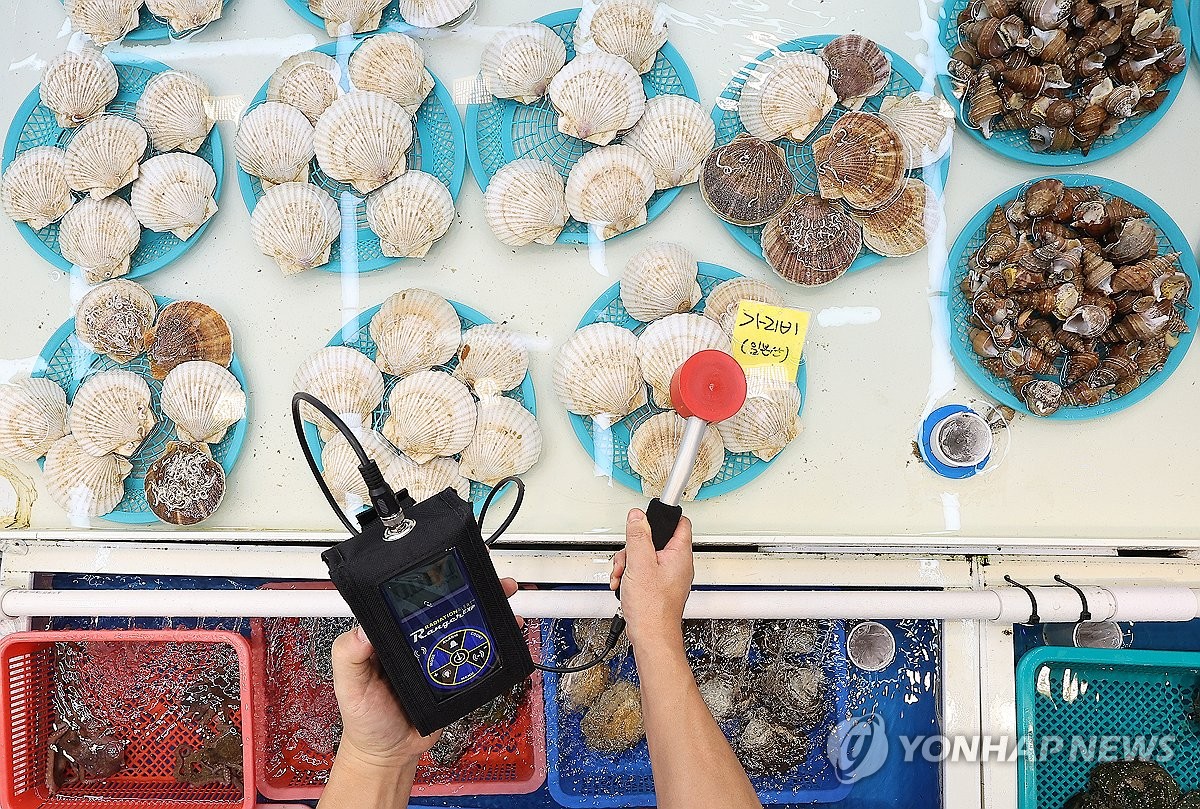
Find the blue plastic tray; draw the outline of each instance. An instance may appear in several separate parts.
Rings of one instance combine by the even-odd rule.
[[[399,12],[397,3],[390,2],[385,7],[382,14],[380,27],[374,31],[362,33],[354,36],[364,36],[379,32],[397,32],[413,34],[422,30],[411,25],[405,21]],[[324,19],[311,11],[308,6],[307,0],[285,0],[286,4],[307,22],[324,31],[326,27]]]
[[[1166,113],[1176,99],[1187,73],[1187,69],[1174,76],[1164,85],[1170,93],[1163,104],[1152,113],[1127,119],[1113,135],[1098,138],[1086,157],[1077,150],[1065,152],[1035,152],[1029,144],[1026,130],[994,132],[991,138],[984,138],[982,133],[966,124],[962,102],[953,95],[951,82],[944,63],[939,63],[939,81],[943,94],[956,110],[961,129],[989,149],[1011,159],[1031,164],[1047,166],[1076,166],[1106,158],[1129,146],[1148,132]],[[941,8],[939,40],[946,53],[940,58],[947,59],[959,42],[956,20],[958,15],[970,0],[949,0]],[[1180,41],[1189,56],[1192,46],[1192,30],[1185,4],[1177,2],[1174,7],[1174,22],[1181,30]]]
[[[49,378],[65,390],[68,401],[72,401],[80,385],[91,376],[112,369],[128,370],[144,378],[151,390],[151,405],[158,422],[151,433],[130,459],[134,469],[125,482],[125,496],[114,510],[101,518],[116,523],[145,525],[159,522],[158,517],[151,511],[145,497],[144,480],[148,467],[161,456],[168,442],[178,440],[174,423],[163,414],[159,401],[162,383],[151,376],[148,359],[144,353],[129,363],[121,364],[106,356],[96,354],[79,340],[75,333],[75,321],[73,317],[60,327],[42,349],[31,376]],[[245,440],[249,411],[249,389],[240,362],[234,353],[229,369],[247,394],[247,415],[228,430],[221,442],[210,446],[214,459],[220,463],[229,477]],[[160,310],[174,301],[171,297],[155,296]]]
[[[481,189],[485,190],[492,177],[501,167],[521,158],[532,157],[551,161],[565,178],[582,155],[593,148],[593,144],[563,134],[557,130],[558,116],[547,96],[527,106],[511,99],[493,98],[483,104],[469,104],[466,120],[471,134],[467,145],[472,171]],[[642,77],[647,98],[669,94],[684,95],[699,102],[700,97],[689,68],[680,53],[668,42],[660,49],[653,68]],[[555,31],[566,44],[568,60],[574,58],[573,31],[580,9],[576,8],[549,14],[535,20]],[[681,189],[674,188],[655,192],[647,206],[647,223],[658,217],[678,195]],[[589,240],[588,226],[571,218],[556,241],[561,244],[586,244]]]
[[[1200,53],[1200,3],[1189,3],[1190,17],[1190,34],[1194,54]]]
[[[974,383],[991,397],[1021,412],[1030,413],[1025,404],[1015,396],[1007,384],[984,369],[971,347],[968,333],[970,307],[957,285],[967,273],[969,258],[984,240],[986,222],[997,205],[1002,205],[1015,198],[1030,184],[1044,178],[1035,178],[1003,193],[984,206],[967,225],[956,240],[948,255],[942,292],[947,304],[950,347],[958,363]],[[1058,177],[1069,187],[1096,185],[1107,195],[1119,196],[1146,211],[1150,221],[1158,231],[1159,252],[1180,251],[1179,266],[1191,279],[1194,287],[1200,287],[1200,272],[1187,238],[1164,210],[1145,195],[1121,183],[1092,175],[1072,174]],[[1159,388],[1181,363],[1190,346],[1200,318],[1200,311],[1194,304],[1183,313],[1190,331],[1179,336],[1179,345],[1171,351],[1164,367],[1129,394],[1115,398],[1111,396],[1093,407],[1063,407],[1046,418],[1066,420],[1093,419],[1123,410],[1141,401]]]
[[[203,29],[197,29],[179,34],[174,34],[168,22],[153,15],[146,6],[142,5],[139,9],[139,24],[134,30],[125,35],[124,41],[149,42],[188,38]],[[234,0],[223,0],[222,17],[227,10]]]
[[[4,147],[3,165],[6,169],[18,154],[37,146],[51,146],[66,147],[77,130],[59,128],[53,113],[41,103],[40,87],[36,87],[29,95],[18,110],[9,129]],[[162,268],[179,257],[201,239],[212,220],[208,219],[186,242],[169,233],[157,233],[143,228],[139,245],[131,257],[130,270],[124,277],[135,280]],[[134,119],[135,105],[148,81],[156,74],[173,69],[162,63],[146,58],[123,55],[111,58],[120,80],[117,97],[107,106],[107,112]],[[23,238],[39,255],[61,270],[71,272],[73,265],[61,256],[58,246],[59,226],[56,222],[36,232],[25,223],[15,223]],[[214,197],[219,203],[224,173],[224,155],[222,139],[215,125],[197,154],[211,164],[217,177]],[[116,193],[128,202],[130,191],[128,186]],[[145,158],[160,154],[151,145]]]
[[[764,52],[738,72],[722,92],[712,112],[718,147],[729,143],[738,135],[746,131],[739,117],[738,104],[743,86],[758,65],[778,54],[803,51],[817,53],[836,36],[821,35],[792,40]],[[817,192],[817,180],[812,153],[812,142],[829,132],[833,126],[848,110],[838,104],[802,144],[784,138],[778,142],[785,152],[796,183],[796,194],[812,194]],[[902,96],[924,87],[921,74],[907,62],[889,49],[880,46],[892,59],[892,76],[885,89],[865,102],[863,111],[878,112],[884,98],[890,95]],[[763,258],[761,243],[762,226],[744,227],[721,221],[741,247],[759,258]],[[950,157],[948,153],[930,168],[939,179],[935,182],[926,180],[934,194],[941,195],[949,172]],[[865,246],[847,272],[852,272],[870,267],[884,260],[884,256],[875,253]],[[922,180],[928,169],[915,169],[907,175]]]
[[[1019,806],[1023,809],[1060,809],[1070,797],[1086,788],[1088,774],[1096,762],[1069,755],[1071,738],[1082,737],[1086,746],[1090,739],[1104,737],[1173,737],[1173,759],[1161,762],[1186,790],[1200,789],[1200,725],[1187,718],[1200,694],[1200,653],[1042,647],[1023,657],[1016,671],[1018,728],[1024,740],[1038,753],[1047,737],[1058,737],[1069,745],[1063,753],[1041,761],[1029,756],[1019,756]],[[1064,680],[1069,677],[1088,688],[1075,699],[1064,698]],[[1044,668],[1048,669],[1049,694],[1039,693],[1036,686]]]
[[[581,713],[561,714],[558,697],[558,674],[543,674],[547,737],[547,786],[553,798],[565,807],[630,807],[655,805],[654,785],[647,744],[644,739],[631,750],[615,756],[595,752],[587,746],[580,729]],[[808,733],[814,748],[807,761],[784,775],[751,778],[761,801],[766,804],[836,803],[849,795],[854,784],[840,782],[826,754],[826,743],[834,725],[849,715],[850,674],[845,654],[845,629],[842,621],[832,621],[825,645],[832,644],[833,652],[819,660],[834,693],[833,709],[826,721]],[[544,660],[564,662],[577,652],[568,628],[574,625],[571,619],[542,624]],[[607,663],[619,677],[639,683],[635,664],[631,655],[618,655]],[[752,648],[750,664],[758,663],[758,652]],[[725,732],[736,732],[735,722]]]
[[[421,170],[434,176],[447,186],[453,199],[457,200],[466,168],[466,157],[462,124],[450,92],[438,78],[434,76],[435,87],[414,116],[414,138],[408,154],[408,168]],[[311,182],[329,192],[335,201],[339,201],[343,192],[349,192],[359,201],[356,210],[357,230],[355,255],[343,255],[342,236],[333,244],[329,262],[317,269],[328,272],[368,272],[413,259],[395,258],[383,255],[378,237],[368,226],[364,196],[350,185],[334,180],[323,173],[314,158],[311,167]],[[340,65],[344,85],[348,80],[348,61],[353,50],[367,38],[346,37],[319,47],[315,51],[335,57]],[[240,190],[248,211],[252,213],[263,192],[260,178],[247,174],[238,164],[237,171]],[[266,102],[266,81],[251,101],[250,109]]]
[[[627,456],[629,441],[634,430],[650,417],[665,411],[651,402],[611,425],[612,447],[612,477],[634,492],[641,493],[641,478],[630,468]],[[763,461],[751,453],[731,453],[727,451],[724,466],[714,478],[701,486],[695,499],[705,499],[726,494],[750,482],[765,471],[773,461]],[[621,301],[618,284],[614,284],[598,298],[579,323],[578,328],[598,322],[610,322],[640,334],[647,325],[631,317]],[[736,272],[715,264],[700,261],[698,279],[704,295],[693,311],[699,313],[703,311],[709,292],[722,281],[743,276]],[[579,441],[595,462],[596,455],[592,418],[568,413],[572,427]],[[800,414],[807,401],[807,361],[802,359],[797,376],[797,384],[801,393]]]

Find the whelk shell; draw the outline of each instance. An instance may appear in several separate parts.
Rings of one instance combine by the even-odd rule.
[[[731,453],[751,453],[765,461],[769,461],[800,434],[801,428],[798,413],[801,402],[801,393],[793,380],[781,379],[766,369],[755,369],[754,373],[747,374],[747,398],[742,408],[732,417],[716,425],[725,447]]]
[[[631,435],[628,448],[628,459],[631,469],[642,479],[642,494],[652,498],[661,495],[674,461],[678,454],[686,422],[674,411],[655,414],[636,428]],[[717,476],[724,464],[725,450],[718,430],[705,431],[694,470],[685,487],[683,500],[693,500],[703,484]]]
[[[643,84],[637,73],[625,60],[602,51],[580,55],[569,62],[554,76],[548,87],[548,96],[559,115],[558,128],[562,133],[599,145],[609,144],[620,132],[632,128],[642,116],[646,102]]]
[[[376,364],[383,373],[396,376],[406,376],[414,372],[446,364],[456,355],[461,341],[461,326],[459,317],[451,304],[439,295],[422,289],[412,288],[395,293],[387,299],[370,322],[369,332],[378,349]]]
[[[381,405],[385,391],[385,384],[382,374],[373,362],[361,353],[345,346],[330,346],[318,350],[301,364],[293,378],[293,389],[298,392],[307,392],[324,403],[352,427],[371,428],[372,414]],[[336,430],[323,415],[305,406],[302,410],[304,418],[317,426],[323,438],[327,440]]]
[[[647,391],[638,360],[638,338],[633,332],[610,323],[601,322],[588,325],[576,331],[560,350],[554,368],[554,386],[560,400],[569,412],[610,422],[622,418],[647,403]]]
[[[29,149],[18,155],[4,171],[2,197],[4,213],[15,221],[27,223],[33,230],[40,230],[63,217],[71,208],[73,200],[67,178],[65,152],[61,149],[49,145]]]
[[[574,43],[577,53],[587,53],[599,50],[624,58],[639,74],[647,73],[653,66],[659,50],[667,40],[666,14],[657,0],[585,0],[574,29]]]
[[[405,172],[406,154],[413,141],[413,129],[410,117],[399,104],[382,94],[368,91],[356,91],[344,95],[332,104],[316,123],[314,135],[316,158],[322,170],[331,178],[352,184],[360,193],[367,194]]]
[[[825,62],[815,54],[799,52],[779,54],[757,64],[747,79],[740,95],[739,114],[743,126],[753,136],[770,141],[786,137],[798,142],[805,140],[833,108],[838,97],[829,83],[829,69]]]
[[[828,133],[814,141],[812,148],[820,195],[828,199],[844,199],[848,206],[862,210],[876,209],[895,198],[904,186],[906,158],[905,148],[896,130],[882,117],[868,113],[850,112],[840,118]]]
[[[66,178],[72,190],[101,199],[130,183],[139,175],[139,163],[147,149],[148,139],[145,130],[136,121],[116,115],[103,115],[81,126],[66,148]]]
[[[726,221],[739,226],[751,226],[763,224],[781,212],[791,198],[795,184],[784,151],[776,144],[742,133],[729,143],[714,150],[703,162],[699,179],[701,191],[706,203],[717,215]]]
[[[20,461],[31,461],[45,454],[55,442],[68,433],[67,423],[68,407],[64,390],[50,380],[42,377],[0,383],[0,457]]]
[[[315,154],[313,126],[302,110],[284,103],[268,101],[248,111],[240,120],[235,140],[235,155],[244,172],[261,178],[264,190],[281,182],[308,182],[310,165]]]
[[[391,257],[424,257],[435,241],[447,232],[454,219],[454,202],[448,189],[433,175],[412,169],[371,193],[366,201],[366,216],[371,229],[379,236],[383,255]]]
[[[634,254],[626,264],[620,283],[620,296],[625,307],[634,318],[643,322],[649,322],[671,314],[691,311],[700,301],[703,293],[697,280],[698,264],[695,256],[682,245],[671,243],[655,243]]]
[[[601,239],[607,239],[645,224],[647,220],[647,203],[654,194],[656,186],[653,167],[640,153],[625,145],[612,145],[591,150],[582,156],[572,168],[566,183],[566,204],[572,217],[591,226],[590,231],[598,234]]]
[[[114,65],[102,52],[92,47],[84,47],[78,50],[68,50],[51,60],[45,68],[39,88],[41,102],[54,113],[60,127],[70,129],[98,114],[117,96],[119,81]]]
[[[784,306],[783,296],[767,283],[751,278],[738,277],[720,283],[710,291],[705,302],[704,315],[720,324],[725,332],[731,336],[735,323],[738,306],[742,300],[759,302],[774,306]]]
[[[699,103],[685,96],[669,94],[648,99],[641,120],[623,137],[622,143],[638,151],[649,160],[654,169],[657,189],[661,190],[697,182],[706,157],[713,149],[715,138],[715,127],[709,114]]]
[[[417,41],[403,34],[392,32],[369,37],[353,52],[347,65],[351,82],[356,90],[375,91],[387,96],[405,109],[410,115],[414,115],[434,87],[433,77],[425,67],[425,54]]]
[[[387,4],[387,0],[309,0],[308,5],[310,10],[325,21],[326,30],[330,37],[335,37],[372,31],[380,28],[382,13]]]
[[[851,110],[859,110],[866,99],[879,93],[886,87],[891,75],[891,59],[875,42],[858,34],[847,34],[836,37],[823,48],[821,54],[829,69],[829,82],[842,105]]]
[[[100,200],[85,198],[76,203],[61,219],[59,233],[59,249],[63,257],[81,269],[85,282],[92,284],[129,273],[130,258],[140,242],[141,228],[136,215],[128,203],[116,196],[110,196]]]
[[[454,370],[454,376],[465,383],[480,397],[497,394],[517,388],[527,375],[529,361],[528,352],[520,335],[503,324],[489,323],[475,326],[463,333],[461,346],[458,351],[458,362]]]
[[[223,0],[145,0],[147,9],[157,18],[166,20],[174,33],[178,34],[196,30],[220,18],[223,10]]]
[[[643,375],[652,390],[654,403],[661,408],[672,408],[670,388],[671,380],[676,371],[689,357],[703,350],[718,350],[728,353],[730,346],[729,337],[716,322],[696,313],[673,314],[649,324],[638,339],[637,350],[638,361]]]
[[[561,232],[569,217],[565,195],[565,179],[550,162],[532,158],[522,158],[509,163],[496,172],[488,184],[485,194],[485,217],[493,233],[502,243],[513,246],[522,246],[535,242],[542,244],[553,244]]]
[[[54,443],[47,453],[43,470],[45,483],[51,498],[72,517],[96,517],[113,511],[124,497],[124,481],[132,471],[132,466],[126,458],[116,455],[92,456],[82,450],[75,435],[67,435]]]
[[[399,11],[405,22],[418,28],[452,27],[470,15],[474,8],[475,0],[398,0]]]
[[[138,178],[132,185],[131,202],[135,215],[144,227],[155,232],[169,232],[184,241],[191,238],[218,209],[213,195],[217,184],[215,173],[207,161],[194,155],[183,153],[169,153],[156,156],[142,164]]]
[[[341,217],[338,205],[325,190],[308,183],[290,182],[272,187],[259,199],[251,215],[252,234],[260,251],[275,260],[286,277],[323,265],[329,261],[332,243],[339,237],[341,229]]]
[[[164,379],[160,396],[160,406],[164,414],[174,422],[180,440],[186,442],[219,443],[225,436],[228,429],[246,415],[246,396],[239,382],[229,370],[212,362],[190,361],[176,366]]]
[[[446,457],[461,453],[470,443],[476,427],[476,404],[468,388],[449,374],[441,371],[424,370],[411,374],[397,383],[388,396],[389,414],[382,427],[382,433],[394,446],[418,464],[440,456]]]
[[[206,444],[179,441],[167,443],[164,454],[148,468],[144,483],[146,499],[152,512],[162,521],[176,525],[195,525],[212,516],[221,503],[226,490],[225,472],[222,466],[213,459]]]
[[[137,374],[119,368],[99,373],[86,379],[78,389],[71,404],[68,426],[82,450],[97,457],[113,453],[127,457],[133,455],[158,423],[151,406],[151,391],[145,380]]]
[[[863,227],[863,242],[867,248],[882,256],[908,256],[918,251],[927,244],[928,232],[937,230],[940,217],[940,207],[930,198],[928,187],[919,179],[907,179],[900,195],[891,202],[874,211],[862,212],[851,211],[850,215]]]
[[[301,110],[313,125],[341,93],[339,82],[340,68],[335,59],[321,52],[307,51],[288,58],[276,69],[268,81],[266,99],[287,104]]]
[[[153,378],[161,380],[180,363],[196,360],[205,360],[228,368],[232,360],[232,334],[228,324],[222,315],[210,306],[196,301],[185,300],[171,303],[160,312],[147,346],[147,353]]]
[[[882,103],[880,113],[894,128],[903,143],[906,157],[905,166],[907,170],[933,165],[948,153],[952,143],[955,114],[952,108],[942,97],[915,91],[903,97],[887,96]]]
[[[502,29],[490,40],[481,57],[481,74],[487,91],[498,98],[510,98],[524,104],[532,103],[545,95],[551,80],[566,63],[566,45],[553,30],[538,22],[515,24]]]
[[[505,477],[528,471],[539,459],[542,448],[542,435],[535,417],[516,400],[500,396],[487,396],[479,401],[476,428],[473,438],[461,455],[461,472],[468,478],[492,487]]]
[[[154,296],[137,283],[123,279],[115,279],[98,285],[90,290],[80,301],[75,310],[75,333],[79,340],[95,352],[109,357],[123,364],[131,361],[145,351],[146,342],[159,308]]]
[[[863,240],[862,229],[841,206],[814,195],[797,195],[779,216],[767,223],[763,231],[761,244],[767,261],[783,279],[802,285],[818,285],[828,283],[843,275],[860,253]]]
[[[33,503],[37,500],[37,488],[32,479],[25,475],[14,465],[0,459],[0,530],[18,530],[29,527]]]
[[[97,46],[101,47],[121,39],[139,25],[139,11],[143,0],[64,0],[64,7],[70,21],[72,29],[87,34]]]
[[[213,115],[209,88],[200,78],[190,73],[172,70],[155,75],[146,85],[135,107],[137,119],[145,129],[155,149],[162,152],[181,150],[194,153],[204,144],[215,122]]]

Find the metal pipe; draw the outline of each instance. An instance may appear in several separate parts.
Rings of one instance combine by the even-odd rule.
[[[684,491],[693,473],[695,466],[708,425],[704,420],[696,416],[687,418],[676,458],[673,464],[659,501],[668,506],[678,506],[682,499]]]

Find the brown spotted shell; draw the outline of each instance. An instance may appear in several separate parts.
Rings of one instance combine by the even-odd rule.
[[[857,34],[846,34],[837,37],[826,45],[822,51],[822,56],[829,68],[829,81],[842,105],[852,110],[859,110],[866,99],[879,93],[886,87],[891,75],[891,59],[874,41]]]
[[[216,510],[224,496],[226,485],[224,469],[211,456],[205,443],[169,442],[162,456],[149,467],[144,482],[146,498],[152,512],[166,523],[177,525],[194,525],[210,517]]]
[[[232,334],[228,324],[220,313],[203,303],[185,300],[172,303],[161,310],[154,328],[147,340],[147,350],[152,377],[162,381],[172,369],[184,362],[199,360],[212,362],[227,368],[232,360]]]
[[[815,140],[812,147],[820,195],[827,199],[842,199],[851,207],[863,210],[878,208],[895,198],[904,187],[906,156],[904,144],[893,126],[880,116],[868,113],[850,112],[840,118],[829,133]]]
[[[703,163],[700,178],[700,188],[706,203],[719,216],[726,221],[739,226],[750,226],[762,224],[780,212],[793,194],[795,181],[788,166],[785,152],[776,144],[742,133],[729,143],[712,151]]]
[[[875,211],[867,212],[850,211],[850,215],[862,226],[864,245],[879,255],[892,257],[911,255],[926,245],[928,232],[937,228],[935,218],[940,216],[940,206],[928,204],[929,197],[928,188],[922,181],[908,178],[900,195],[894,200]]]
[[[762,248],[767,261],[780,276],[793,283],[810,286],[828,283],[843,275],[859,254],[863,241],[862,229],[841,206],[815,195],[797,195],[777,217],[768,222],[762,233]]]

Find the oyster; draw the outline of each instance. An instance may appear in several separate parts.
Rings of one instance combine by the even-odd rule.
[[[471,14],[475,6],[475,0],[398,0],[399,11],[405,22],[418,28],[452,27],[462,21]]]
[[[954,111],[942,97],[915,91],[903,97],[889,96],[883,100],[879,114],[888,121],[899,136],[904,148],[906,170],[930,166],[942,159],[949,151],[953,139]]]
[[[68,50],[52,59],[45,68],[39,90],[41,103],[55,114],[59,126],[65,129],[73,128],[101,112],[116,97],[119,87],[118,75],[111,61],[98,49],[86,46],[77,50]]]
[[[935,232],[940,228],[941,208],[930,196],[928,187],[918,179],[907,179],[900,195],[877,210],[866,212],[850,210],[850,215],[862,226],[864,246],[881,256],[905,256],[917,252],[926,245],[929,232]]]
[[[827,199],[843,199],[849,207],[863,210],[874,210],[896,198],[904,187],[906,154],[898,133],[883,117],[868,113],[852,112],[841,117],[827,134],[814,141],[812,148],[820,195]]]
[[[216,175],[207,161],[194,155],[183,153],[169,153],[156,156],[142,164],[139,176],[132,185],[131,204],[135,214],[143,226],[155,232],[169,232],[183,241],[189,240],[218,209],[215,201]]]
[[[681,313],[666,316],[649,324],[638,338],[637,352],[639,364],[643,375],[652,390],[654,403],[661,408],[672,408],[670,388],[672,378],[676,371],[689,357],[703,350],[716,350],[728,353],[730,346],[729,336],[712,320],[697,314]]]
[[[807,620],[791,620],[774,619],[756,622],[754,643],[765,656],[787,659],[807,656],[817,651],[821,641],[821,636],[829,627],[822,622]]]
[[[702,698],[716,721],[723,722],[733,719],[738,713],[740,706],[740,684],[737,677],[729,672],[713,669],[705,672],[696,679]]]
[[[57,384],[43,377],[0,383],[0,457],[18,461],[31,461],[46,454],[52,445],[69,432],[67,425],[68,409],[65,393]]]
[[[387,4],[387,0],[308,0],[308,9],[324,20],[327,33],[330,37],[336,38],[342,36],[372,31],[380,28],[382,13]]]
[[[647,391],[638,360],[638,337],[632,332],[610,323],[589,324],[575,332],[559,352],[554,368],[554,385],[560,400],[569,412],[610,422],[622,418],[647,403]]]
[[[742,620],[710,620],[699,622],[697,629],[699,649],[706,655],[724,660],[745,661],[749,654],[754,625],[752,621]]]
[[[322,476],[338,504],[349,513],[356,513],[371,502],[368,488],[359,469],[359,459],[346,438],[339,432],[335,432],[322,447],[320,455]],[[397,492],[406,487],[403,481],[403,472],[416,465],[406,459],[389,444],[376,430],[366,429],[355,430],[355,435],[370,459],[376,463],[388,484]],[[410,490],[415,499],[424,499],[418,497]]]
[[[86,379],[78,389],[73,399],[67,425],[83,451],[97,457],[114,454],[131,457],[155,428],[157,420],[151,407],[151,390],[143,378],[129,370],[113,369],[96,374]]]
[[[654,169],[657,189],[661,190],[689,184],[698,181],[705,159],[712,151],[715,139],[715,127],[707,111],[695,101],[682,95],[661,95],[648,100],[642,117],[623,138],[622,143],[636,150],[649,160]]]
[[[329,346],[319,350],[307,358],[296,371],[293,380],[293,390],[307,392],[325,404],[352,427],[369,429],[373,424],[372,415],[381,404],[385,393],[385,383],[382,375],[374,363],[361,353],[345,346]],[[327,440],[336,431],[328,419],[306,405],[302,409],[303,417],[317,426],[323,438]]]
[[[47,453],[43,470],[46,487],[51,498],[72,518],[95,517],[112,512],[124,498],[124,482],[132,471],[132,466],[126,458],[116,455],[92,456],[82,449],[74,435],[67,435],[54,443]]]
[[[228,369],[215,363],[204,361],[189,361],[178,365],[168,373],[163,382],[160,397],[160,406],[164,415],[174,422],[180,441],[215,444],[223,440],[229,428],[246,416],[246,395],[240,383]]]
[[[73,30],[86,33],[99,48],[119,40],[139,26],[139,11],[143,0],[64,0],[64,6]]]
[[[528,352],[521,336],[504,324],[487,323],[472,327],[463,333],[454,376],[468,385],[478,397],[489,396],[512,390],[521,385],[527,374],[529,362]]]
[[[579,56],[567,63],[554,77],[548,86],[548,96],[559,116],[558,128],[562,133],[599,145],[607,145],[620,133],[633,127],[643,115],[646,99],[642,82],[636,71],[622,58],[600,51]]]
[[[415,462],[424,463],[436,457],[448,457],[462,452],[470,444],[476,429],[477,409],[469,389],[462,383],[443,371],[422,370],[405,377],[391,389],[387,401],[389,414],[382,427],[384,437]]]
[[[417,41],[404,34],[392,32],[375,35],[365,40],[352,54],[348,63],[349,76],[354,89],[378,92],[390,98],[411,115],[415,114],[434,87],[434,79],[425,66],[425,54]]]
[[[37,498],[37,487],[33,480],[25,475],[14,465],[0,459],[0,530],[19,530],[29,527],[33,505]]]
[[[96,199],[101,199],[134,181],[139,174],[139,162],[145,153],[148,143],[146,132],[136,121],[116,115],[103,115],[85,124],[77,132],[65,149],[67,181],[73,191],[89,194]]]
[[[732,335],[737,313],[738,305],[744,300],[761,302],[773,306],[784,306],[783,296],[767,283],[750,278],[738,277],[720,283],[710,291],[705,302],[704,315],[720,324],[727,334]]]
[[[785,137],[798,142],[803,142],[832,110],[837,100],[837,95],[829,83],[829,68],[818,55],[801,52],[778,54],[756,65],[746,80],[740,94],[739,114],[742,125],[753,136],[770,142]]]
[[[145,129],[154,148],[161,152],[180,150],[195,153],[202,147],[215,122],[212,109],[210,89],[200,78],[190,73],[172,70],[157,74],[147,83],[135,107],[136,118]]]
[[[644,738],[640,692],[636,686],[625,680],[617,680],[600,694],[580,722],[580,729],[589,748],[609,755],[621,753],[632,748]]]
[[[244,171],[261,179],[264,190],[284,182],[308,182],[310,163],[315,155],[314,128],[301,109],[280,102],[268,101],[246,112],[240,121],[235,139],[235,154],[240,165]]]
[[[682,245],[671,243],[655,243],[634,254],[627,263],[620,282],[621,300],[627,311],[636,319],[643,322],[649,322],[671,314],[691,311],[703,297],[697,278],[698,264],[694,255]]]
[[[768,369],[758,368],[747,374],[747,398],[741,409],[732,417],[716,425],[726,449],[732,453],[751,453],[765,461],[769,461],[800,434],[801,428],[798,412],[801,404],[801,394],[795,382],[772,375]]]
[[[733,745],[741,763],[748,773],[755,776],[784,774],[791,770],[805,760],[812,749],[812,742],[807,736],[795,733],[771,718],[753,715]]]
[[[366,217],[371,228],[380,238],[381,252],[388,257],[424,257],[432,245],[445,234],[454,220],[454,202],[447,187],[436,176],[417,170],[410,170],[370,194],[366,204]]]
[[[329,260],[332,244],[340,236],[342,220],[338,205],[326,191],[308,183],[288,182],[270,188],[257,202],[250,218],[252,234],[260,251],[275,260],[286,277],[326,264]]]
[[[65,152],[57,147],[41,146],[22,151],[5,169],[3,176],[2,200],[5,214],[16,221],[26,223],[34,230],[40,230],[61,219],[71,208],[73,199],[67,178]]]
[[[656,188],[653,166],[640,153],[625,145],[614,145],[591,150],[582,156],[571,169],[566,185],[566,201],[568,210],[573,218],[590,226],[590,232],[605,240],[645,224],[647,220],[647,205]]]
[[[1089,775],[1088,784],[1091,792],[1107,797],[1115,805],[1155,807],[1173,807],[1182,795],[1179,784],[1169,772],[1158,762],[1134,760],[1105,762],[1094,767]]]
[[[652,416],[633,431],[628,446],[628,460],[631,470],[641,478],[643,496],[654,497],[661,495],[674,461],[679,451],[686,422],[676,412],[668,411]],[[683,500],[693,500],[703,485],[721,472],[725,458],[725,451],[718,432],[710,429],[704,435],[694,470],[684,490]]]
[[[821,55],[829,69],[829,81],[841,104],[851,110],[859,110],[867,98],[878,94],[886,87],[891,75],[891,59],[874,41],[857,34],[845,34],[835,38],[822,49]]]
[[[585,0],[574,29],[574,44],[577,52],[583,54],[598,50],[624,58],[640,74],[648,73],[654,65],[659,50],[667,41],[666,12],[656,0]]]
[[[594,704],[612,683],[612,671],[608,665],[598,664],[577,672],[560,675],[558,683],[558,696],[563,705],[564,713],[571,713],[581,709],[586,710]],[[580,651],[580,653],[566,662],[565,667],[577,666],[585,663],[593,658],[596,652]]]
[[[516,400],[501,396],[486,396],[479,401],[475,433],[467,447],[461,453],[461,473],[469,479],[479,481],[488,486],[494,486],[506,477],[525,473],[539,460],[542,448],[542,434],[534,416]]]
[[[368,194],[406,171],[406,154],[413,141],[413,129],[410,117],[400,105],[385,95],[369,91],[353,91],[334,101],[316,123],[314,137],[316,158],[322,170],[331,178],[349,183],[362,194]]]
[[[422,289],[411,288],[395,293],[387,299],[371,320],[368,332],[378,348],[376,364],[383,373],[396,376],[406,376],[415,372],[447,364],[455,355],[461,343],[461,322],[452,305],[439,295]]]
[[[524,157],[506,165],[496,172],[488,184],[485,194],[485,217],[493,233],[502,243],[514,246],[522,246],[535,242],[542,244],[553,244],[569,218],[565,196],[565,180],[550,162]]]
[[[863,238],[862,229],[841,206],[814,195],[797,195],[776,218],[767,223],[763,231],[761,244],[767,261],[780,276],[791,282],[808,286],[828,283],[843,275],[861,252]]]
[[[340,68],[335,59],[325,54],[314,51],[306,51],[288,58],[274,71],[267,84],[266,99],[287,104],[301,110],[313,125],[341,93],[339,82]]]
[[[181,363],[197,360],[212,362],[227,368],[232,360],[232,333],[224,317],[213,308],[200,302],[184,300],[171,303],[162,309],[147,344],[147,353],[153,378],[163,380],[169,372]]]
[[[102,200],[84,198],[74,205],[62,218],[59,230],[59,249],[62,256],[81,269],[85,282],[92,284],[129,273],[130,259],[140,242],[141,228],[136,215],[128,203],[116,196],[109,196]]]
[[[206,443],[168,442],[163,455],[148,468],[144,483],[146,500],[152,512],[162,521],[176,525],[194,525],[211,517],[221,503],[226,490],[225,470],[213,459]]]
[[[166,20],[175,34],[181,34],[199,29],[220,18],[223,10],[223,0],[145,0],[146,7],[156,18]]]
[[[120,363],[128,363],[144,352],[147,339],[158,311],[157,303],[153,295],[137,283],[122,278],[102,283],[93,288],[80,300],[75,312],[75,334],[81,342],[95,352],[109,357]]]
[[[524,104],[530,104],[544,96],[551,80],[566,64],[566,45],[551,28],[535,22],[513,24],[502,29],[490,40],[481,57],[481,70],[483,82],[488,92],[498,98],[510,98]]]
[[[784,151],[778,145],[741,133],[731,142],[714,150],[704,161],[699,178],[701,191],[706,203],[719,217],[732,224],[743,226],[760,225],[776,216],[790,200],[795,186],[795,180],[789,168]]]
[[[819,669],[806,666],[776,664],[769,667],[756,678],[754,689],[763,708],[773,717],[795,730],[807,731],[819,726],[829,714],[831,707],[828,700],[829,684],[825,674]]]

